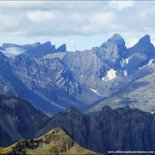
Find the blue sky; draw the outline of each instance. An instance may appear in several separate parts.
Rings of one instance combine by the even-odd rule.
[[[26,1],[28,2],[10,1],[6,2],[0,1],[0,33],[1,35],[0,40],[0,44],[5,42],[9,42],[23,44],[25,43],[44,42],[48,40],[57,46],[66,43],[67,45],[67,49],[72,51],[77,50],[91,49],[94,46],[99,46],[110,37],[115,33],[120,33],[126,41],[126,45],[129,47],[136,43],[140,38],[146,34],[151,35],[151,39],[154,44],[155,42],[155,33],[154,29],[155,25],[155,2],[153,1],[96,1],[53,1]]]

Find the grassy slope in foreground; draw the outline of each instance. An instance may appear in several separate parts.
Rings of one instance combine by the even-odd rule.
[[[31,140],[26,140],[20,141],[4,149],[0,150],[1,155],[2,154],[6,154],[14,152],[13,151],[13,150],[17,152],[15,153],[29,154],[29,155],[34,154],[79,154],[96,155],[98,154],[94,152],[86,149],[82,147],[73,140],[62,128],[57,128],[52,130],[46,134],[39,137],[35,139]]]

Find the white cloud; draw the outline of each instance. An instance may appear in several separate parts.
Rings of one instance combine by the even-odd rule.
[[[51,12],[47,11],[35,10],[37,11],[32,11],[27,13],[27,17],[29,21],[30,20],[32,22],[45,22],[50,21],[54,19],[54,14]]]
[[[81,30],[83,32],[81,33],[87,34],[98,33],[103,31],[107,29],[107,26],[108,24],[110,28],[110,24],[111,25],[113,21],[115,16],[114,12],[98,12],[93,14],[91,15],[93,16],[88,17],[89,21],[86,25],[83,26]]]
[[[135,2],[133,1],[111,1],[109,4],[109,6],[118,10],[121,10],[125,8],[133,6]]]
[[[103,25],[109,23],[107,22],[111,22],[114,18],[115,15],[114,12],[100,12],[93,14],[90,18],[90,22],[93,24]]]
[[[59,2],[55,1],[27,1],[23,2],[14,1],[8,2],[0,1],[0,17],[1,21],[0,28],[0,32],[1,36],[9,37],[12,36],[17,37],[20,41],[21,36],[30,38],[34,37],[38,38],[45,37],[51,38],[52,37],[64,37],[68,38],[71,34],[74,37],[79,39],[78,36],[84,37],[88,37],[92,38],[96,35],[105,36],[109,36],[115,33],[119,33],[123,35],[127,41],[128,45],[132,45],[135,41],[147,33],[155,37],[154,33],[155,19],[154,21],[155,7],[155,2],[121,1],[83,1],[63,1]],[[76,42],[76,44],[72,43],[71,42],[72,46],[80,45]],[[85,44],[89,43],[83,43],[83,47]],[[100,42],[97,44],[101,44]]]

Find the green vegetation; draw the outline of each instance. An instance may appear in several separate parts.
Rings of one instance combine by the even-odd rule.
[[[1,149],[1,153],[6,154],[14,152],[19,153],[32,155],[35,154],[52,154],[56,155],[63,154],[86,154],[91,155],[98,154],[94,152],[86,149],[82,147],[73,140],[64,130],[60,128],[55,128],[57,129],[52,130],[46,134],[39,137],[35,139],[31,140],[24,140],[16,143],[2,150]]]

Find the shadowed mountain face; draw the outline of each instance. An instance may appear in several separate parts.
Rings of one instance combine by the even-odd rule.
[[[46,122],[48,119],[48,117],[40,111],[36,110],[32,105],[25,101],[19,99],[15,97],[10,97],[2,95],[0,95],[0,140],[0,146],[6,146],[11,144],[17,140],[31,138],[33,138],[40,128],[42,124]]]
[[[0,51],[4,53],[9,50],[13,49],[17,52],[17,48],[21,50],[20,54],[11,57],[7,57],[1,53],[0,56],[1,65],[0,72],[0,93],[6,95],[13,95],[29,101],[31,103],[37,108],[49,115],[53,115],[71,106],[87,112],[91,108],[91,112],[100,110],[102,103],[106,101],[115,95],[126,91],[129,87],[134,86],[130,89],[135,89],[134,84],[138,82],[141,79],[154,74],[155,50],[149,35],[146,35],[137,42],[133,47],[129,48],[126,47],[124,39],[119,34],[115,34],[99,47],[94,47],[90,50],[71,52],[66,51],[66,45],[64,44],[57,48],[48,41],[45,44],[37,43],[30,45],[26,45],[4,44],[0,47]],[[143,109],[141,110],[150,111],[154,111],[155,107],[150,103],[151,105],[147,106],[143,104]],[[115,106],[111,104],[114,107],[122,106],[122,100],[127,102],[126,97],[123,99]],[[142,107],[135,102],[132,102],[137,109]],[[134,101],[140,100],[135,97]],[[150,81],[149,80],[142,82],[146,83]],[[142,92],[142,97],[146,95]],[[133,100],[131,97],[129,102]],[[147,94],[150,94],[149,90]],[[153,100],[155,100],[153,96]]]
[[[96,155],[98,154],[94,152],[86,149],[82,147],[74,141],[68,133],[61,128],[56,128],[45,134],[40,137],[34,138],[36,139],[27,140],[23,140],[12,145],[6,148],[2,149],[2,153],[22,154],[26,154],[30,155],[37,154],[58,154],[56,155],[63,154],[79,154]]]
[[[2,68],[0,68],[1,77],[0,80],[2,81],[0,84],[1,94],[12,95],[17,96],[30,102],[38,109],[39,109],[50,115],[58,112],[63,110],[71,105],[81,109],[85,107],[94,101],[99,98],[98,96],[85,86],[81,85],[71,72],[63,63],[59,58],[49,59],[36,59],[26,58],[23,56],[18,56],[13,59],[9,59],[2,54],[1,59]]]
[[[63,143],[59,143],[60,141],[64,142],[63,136],[64,132],[48,132],[52,129],[57,128],[64,128],[75,141],[83,147],[94,151],[106,154],[109,150],[113,151],[120,150],[127,150],[140,151],[155,150],[155,115],[153,114],[144,112],[137,109],[132,109],[127,106],[127,107],[120,108],[112,110],[110,107],[106,106],[103,108],[101,112],[93,115],[85,115],[73,108],[66,109],[65,112],[62,112],[50,118],[46,116],[40,111],[37,110],[30,104],[22,100],[18,99],[14,97],[10,97],[1,95],[0,98],[0,137],[1,135],[0,144],[2,146],[7,146],[13,143],[22,139],[26,139],[27,140],[17,143],[17,147],[13,146],[15,150],[19,150],[18,146],[19,147],[28,144],[28,151],[32,153],[36,153],[35,151],[45,150],[49,152],[51,147],[55,147],[55,143],[56,144],[63,148],[65,153],[66,147],[70,145],[70,139],[66,140],[67,146]],[[79,146],[71,140],[73,148],[68,149],[67,151],[75,151],[79,150]],[[36,150],[31,149],[29,144],[33,143],[37,139],[38,141],[34,143],[38,145]],[[44,135],[36,139],[35,140],[34,138],[39,136]],[[54,144],[52,140],[57,140]],[[59,137],[63,138],[60,140],[57,138]],[[29,141],[28,139],[34,139],[34,140]],[[44,149],[41,147],[45,145]],[[39,141],[42,139],[44,141]],[[46,140],[48,142],[46,145]]]
[[[120,108],[113,110],[109,107],[105,106],[99,114],[92,116],[85,115],[77,111],[73,108],[68,109],[63,113],[61,113],[51,118],[45,126],[41,130],[38,134],[42,134],[48,132],[52,128],[61,127],[65,129],[76,141],[84,147],[98,152],[105,153],[110,150],[127,150],[125,151],[131,150],[135,151],[139,150],[140,151],[155,150],[155,134],[154,130],[155,126],[155,115],[141,111],[136,109],[132,109],[128,107]]]

